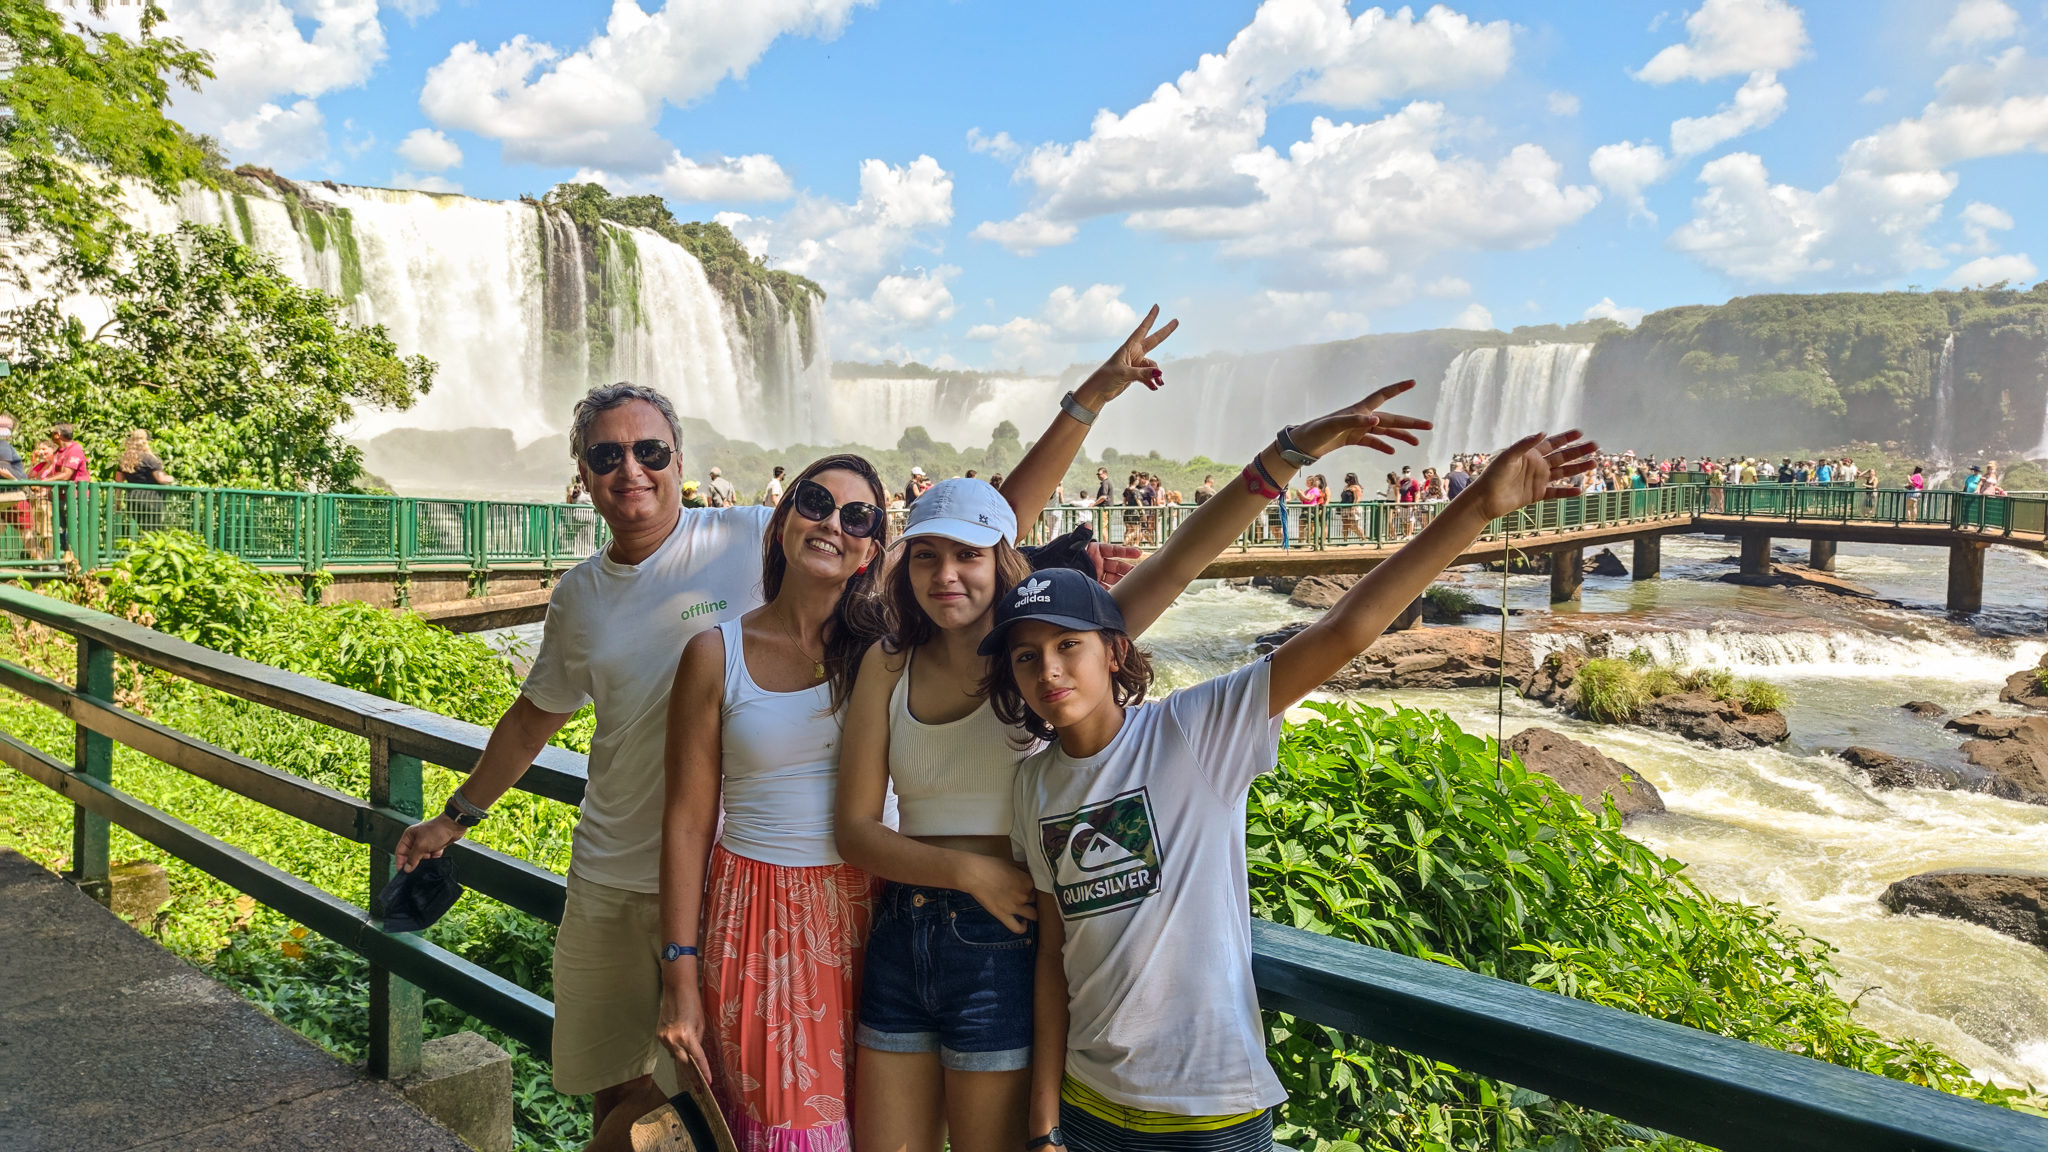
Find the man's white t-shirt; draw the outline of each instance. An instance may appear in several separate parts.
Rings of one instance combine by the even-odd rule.
[[[613,562],[606,547],[565,574],[551,597],[539,651],[521,693],[545,712],[571,713],[594,701],[596,721],[581,817],[574,830],[571,873],[586,881],[635,892],[657,893],[668,700],[683,647],[694,634],[737,617],[762,603],[762,547],[772,508],[684,509],[676,528],[654,553],[635,566]]]
[[[1112,1101],[1141,1109],[1193,1116],[1234,1115],[1283,1103],[1287,1097],[1269,1063],[1252,971],[1245,837],[1246,800],[1252,780],[1275,767],[1282,720],[1269,715],[1270,661],[1265,660],[1126,711],[1121,730],[1104,750],[1083,760],[1067,756],[1056,741],[1021,764],[1016,776],[1012,851],[1027,862],[1037,888],[1056,895],[1066,931],[1063,961],[1071,999],[1065,1072]]]

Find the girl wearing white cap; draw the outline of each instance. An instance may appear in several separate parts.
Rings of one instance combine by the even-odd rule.
[[[1016,765],[1038,746],[1030,735],[996,718],[981,690],[992,662],[978,652],[999,598],[1037,586],[1014,546],[1016,522],[994,490],[970,481],[948,481],[933,488],[913,509],[902,555],[884,587],[892,634],[869,650],[848,711],[836,808],[840,855],[891,883],[879,900],[864,973],[857,1043],[861,1049],[854,1131],[855,1147],[910,1152],[1015,1152],[1025,1138],[1029,1103],[1036,912],[1030,875],[1014,862],[1009,836]],[[1115,595],[1134,630],[1141,631],[1260,513],[1265,500],[1224,500],[1219,494],[1116,586]],[[1410,380],[1293,431],[1318,452],[1354,442],[1391,450],[1380,435],[1413,443],[1422,420],[1372,414],[1379,405],[1414,386]],[[890,784],[899,802],[899,831],[882,822]]]

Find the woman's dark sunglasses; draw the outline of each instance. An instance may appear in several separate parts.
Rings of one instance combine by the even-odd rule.
[[[632,455],[641,466],[650,471],[661,471],[668,466],[672,458],[673,449],[668,442],[658,439],[645,439],[628,445],[620,442],[602,442],[587,446],[582,459],[595,475],[608,475],[622,465],[630,448]]]
[[[837,504],[831,491],[815,481],[806,479],[798,482],[794,494],[794,509],[811,522],[823,522],[838,511],[841,529],[848,537],[867,538],[875,535],[884,522],[884,511],[871,503],[860,501]]]

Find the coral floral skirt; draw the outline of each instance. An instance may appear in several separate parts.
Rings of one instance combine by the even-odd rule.
[[[795,868],[768,864],[730,853],[720,844],[712,854],[700,961],[701,989],[711,1040],[706,1053],[713,1063],[713,1088],[741,1152],[842,1152],[849,1148],[854,1044],[861,963],[872,920],[872,905],[883,883],[849,864]]]

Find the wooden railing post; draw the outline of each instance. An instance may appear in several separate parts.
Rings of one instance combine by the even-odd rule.
[[[370,1031],[368,1070],[374,1076],[394,1080],[420,1068],[422,1041],[422,994],[418,987],[373,964],[370,968]],[[390,751],[388,736],[371,736],[371,776],[369,801],[376,806],[394,809],[416,820],[423,814],[422,763],[416,757]],[[386,913],[378,894],[393,875],[395,862],[391,854],[379,848],[371,847],[369,909],[372,920],[381,920]]]
[[[109,820],[74,805],[71,879],[83,890],[104,905],[111,899]],[[113,650],[81,636],[77,641],[76,690],[82,694],[111,703],[113,699]],[[101,782],[112,782],[112,738],[75,723],[74,769]]]

